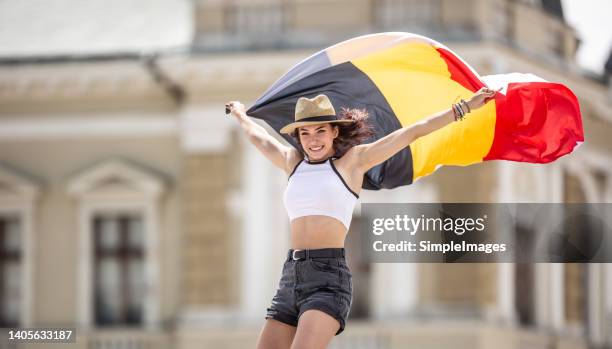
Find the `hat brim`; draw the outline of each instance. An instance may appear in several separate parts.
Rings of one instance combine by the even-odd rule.
[[[285,126],[281,128],[279,132],[285,134],[289,134],[299,127],[304,126],[317,124],[332,123],[352,123],[355,121],[353,120],[331,120],[329,121],[302,121],[294,122]]]

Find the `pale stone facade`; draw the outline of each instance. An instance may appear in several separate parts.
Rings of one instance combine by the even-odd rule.
[[[408,187],[361,194],[361,202],[612,202],[612,106],[605,86],[581,76],[572,61],[577,44],[573,30],[555,13],[533,1],[472,0],[334,1],[271,0],[230,2],[206,0],[192,2],[195,33],[191,53],[158,56],[153,70],[136,56],[117,58],[6,61],[0,67],[0,214],[17,212],[22,225],[22,295],[19,299],[19,326],[77,326],[81,348],[103,345],[122,348],[133,342],[160,348],[252,348],[274,291],[288,242],[288,223],[282,202],[285,174],[271,165],[245,138],[234,119],[223,114],[223,102],[239,99],[248,105],[291,66],[324,46],[356,35],[383,30],[412,30],[441,39],[483,75],[514,71],[529,72],[567,84],[580,98],[587,141],[571,155],[547,166],[494,161],[476,166],[444,168]],[[612,270],[610,265],[535,264],[527,267],[512,264],[424,265],[377,264],[355,268],[355,310],[346,331],[332,345],[373,348],[436,347],[473,348],[579,348],[612,345]],[[91,240],[91,218],[99,212],[139,212],[146,223],[144,310],[143,326],[129,329],[104,329],[94,324]],[[348,249],[359,245],[359,206],[347,242]]]

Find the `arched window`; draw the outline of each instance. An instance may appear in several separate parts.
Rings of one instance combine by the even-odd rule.
[[[77,205],[79,233],[77,234],[79,247],[78,303],[80,324],[85,327],[95,324],[97,326],[131,325],[151,327],[157,326],[159,321],[159,277],[158,242],[160,224],[158,215],[159,201],[164,189],[164,180],[158,173],[124,160],[111,159],[95,165],[78,174],[69,181],[68,190],[75,200]]]
[[[39,184],[29,176],[6,165],[0,163],[0,327],[23,327],[31,325],[33,304],[34,246],[34,232],[33,215],[36,207],[35,203],[39,193]]]

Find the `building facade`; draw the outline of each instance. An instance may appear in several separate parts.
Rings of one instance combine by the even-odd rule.
[[[248,1],[192,0],[191,7],[195,29],[188,50],[151,55],[110,53],[105,55],[8,57],[0,60],[0,276],[0,319],[5,327],[77,327],[79,347],[226,348],[253,347],[277,284],[288,243],[289,224],[281,198],[287,178],[250,144],[232,117],[224,115],[223,103],[237,99],[248,105],[294,64],[326,46],[362,34],[384,31],[410,31],[444,42],[483,75],[510,72],[531,72],[548,80],[566,83],[580,99],[586,143],[552,164],[540,165],[496,161],[467,167],[446,167],[410,186],[360,194],[362,202],[612,202],[612,95],[606,85],[583,76],[573,60],[580,40],[565,21],[560,1],[496,0],[268,0]],[[334,347],[369,348],[447,347],[464,348],[602,348],[612,346],[612,266],[608,264],[365,264],[359,255],[360,210],[358,204],[346,243],[356,291],[347,331],[331,342]],[[515,237],[528,239],[535,228],[527,215],[516,225]]]

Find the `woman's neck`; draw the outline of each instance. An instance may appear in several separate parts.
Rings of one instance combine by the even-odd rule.
[[[309,163],[322,163],[330,159],[335,158],[336,157],[332,154],[324,157],[320,159],[312,159],[306,155],[305,158],[305,160]]]

